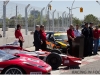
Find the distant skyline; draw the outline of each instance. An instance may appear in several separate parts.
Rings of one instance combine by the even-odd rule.
[[[79,0],[78,1],[76,0],[73,6],[74,7],[83,7],[83,11],[84,12],[80,13],[80,9],[79,8],[75,9],[73,9],[72,14],[73,12],[73,16],[79,18],[80,19],[84,19],[84,16],[90,14],[92,14],[97,17],[100,18],[100,12],[99,14],[100,10],[100,6],[96,1],[96,0],[90,0],[86,1],[86,0],[85,1],[81,0],[83,1]],[[69,13],[68,9],[65,7],[71,7],[73,0],[69,1],[65,0],[67,1],[52,1],[51,6],[52,4],[52,10],[56,10],[55,9],[61,13],[65,11],[68,13]],[[30,4],[30,5],[35,7],[40,10],[44,7],[46,7],[49,2],[49,0],[45,1],[41,0],[43,1],[34,1],[36,0],[30,1],[16,1],[18,0],[14,1],[14,3],[22,5],[22,8],[24,4],[25,5]],[[14,13],[16,12],[11,9],[8,9],[14,12]],[[1,8],[1,4],[0,3],[0,8]],[[23,11],[25,10],[23,9],[22,9]],[[57,15],[57,13],[54,14]],[[14,0],[9,0],[12,1]],[[99,2],[100,0],[98,0]],[[0,10],[1,12],[1,9]]]

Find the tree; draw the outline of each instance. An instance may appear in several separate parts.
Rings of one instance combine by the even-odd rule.
[[[23,19],[21,14],[20,13],[17,17],[17,20],[19,24],[23,25],[24,23],[23,24]]]
[[[33,26],[34,22],[34,16],[30,14],[28,20],[28,26],[31,27]]]
[[[9,26],[9,20],[10,22],[9,18],[6,18],[6,26]]]
[[[81,22],[78,18],[74,17],[73,18],[73,25],[77,25],[75,24],[81,25]]]
[[[85,22],[89,22],[87,23],[93,22],[94,24],[98,24],[99,21],[97,17],[92,14],[88,14],[90,15],[86,15],[84,21]]]

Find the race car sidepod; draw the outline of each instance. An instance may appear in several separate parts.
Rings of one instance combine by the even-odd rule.
[[[62,56],[62,62],[64,66],[70,66],[68,67],[73,66],[79,66],[81,64],[81,60],[83,59],[71,56]]]

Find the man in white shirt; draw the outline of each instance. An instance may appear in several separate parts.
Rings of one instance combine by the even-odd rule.
[[[82,36],[81,35],[81,31],[79,31],[79,25],[76,25],[76,29],[74,29],[75,38],[76,37]]]

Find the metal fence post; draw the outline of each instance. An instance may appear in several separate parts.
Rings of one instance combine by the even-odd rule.
[[[62,13],[62,28],[64,23],[63,20],[63,14],[65,13]]]
[[[42,15],[43,11],[45,8],[45,7],[41,10],[40,15],[40,24],[42,25],[43,24]]]
[[[48,10],[47,15],[48,15],[47,19],[48,17],[47,21],[48,19],[47,24],[49,28],[49,32],[50,30],[49,19],[49,4],[48,6]]]
[[[28,25],[27,14],[27,9],[30,5],[29,3],[25,8],[25,31],[27,36],[28,29]]]
[[[16,4],[16,23],[15,28],[16,30],[17,22],[17,10],[18,6]]]
[[[69,13],[67,16],[67,28],[69,25],[69,17],[68,19]]]
[[[64,16],[65,12],[63,12],[62,15],[62,28],[64,25]]]
[[[33,13],[34,17],[33,15],[34,21],[33,19],[34,23],[34,32],[35,30],[35,13]],[[36,10],[34,9],[33,9],[34,11]]]
[[[59,30],[59,12],[58,14],[58,32]]]
[[[54,10],[52,16],[53,28],[53,32],[54,30],[54,14],[56,10]]]
[[[65,27],[64,25],[65,29],[67,24],[66,23],[66,13],[65,15]]]
[[[71,9],[69,7],[69,25],[71,25],[71,14],[70,13]]]
[[[5,34],[6,22],[6,5],[4,3],[3,8],[3,37],[5,37],[6,33]]]
[[[6,31],[5,33],[6,29],[6,5],[7,5],[9,1],[3,1],[3,29],[2,27],[3,31],[3,37],[7,36],[6,35]]]

